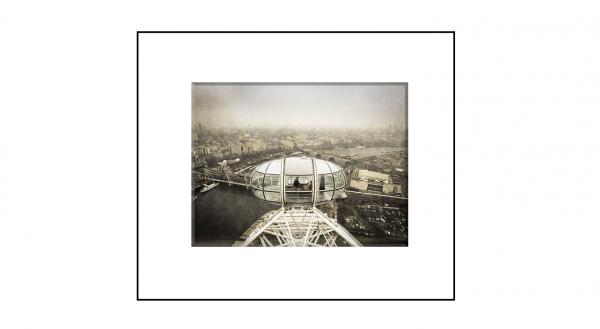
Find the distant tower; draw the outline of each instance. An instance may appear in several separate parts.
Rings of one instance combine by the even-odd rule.
[[[279,209],[266,213],[260,218],[235,242],[233,246],[287,246],[291,247],[308,246],[361,246],[359,241],[333,219],[318,209],[315,205],[337,199],[346,198],[345,188],[346,184],[346,179],[342,169],[333,163],[320,159],[304,157],[292,157],[268,161],[256,167],[251,177],[251,187],[254,194],[258,197],[268,202],[281,205]]]

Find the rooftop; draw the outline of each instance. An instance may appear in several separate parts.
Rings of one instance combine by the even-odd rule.
[[[375,180],[384,181],[389,182],[391,179],[389,175],[387,174],[366,170],[359,170],[358,173],[359,178]]]

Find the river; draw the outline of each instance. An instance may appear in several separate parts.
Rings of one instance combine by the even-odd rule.
[[[380,155],[391,152],[399,152],[405,149],[402,147],[353,147],[351,148],[337,148],[331,149],[315,150],[315,154],[316,153],[320,152],[337,156],[359,158],[357,159],[363,158]]]
[[[229,186],[225,183],[220,183],[220,185],[207,192],[198,194],[198,198],[192,202],[192,206],[193,246],[231,246],[243,232],[265,213],[280,206],[270,204],[254,196],[251,191],[241,186]]]

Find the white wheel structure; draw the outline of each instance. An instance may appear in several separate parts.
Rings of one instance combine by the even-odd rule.
[[[289,209],[283,208],[267,213],[256,222],[251,228],[246,231],[233,246],[293,247],[314,247],[361,246],[360,242],[356,239],[340,225],[316,208],[303,209],[303,207],[293,207]]]
[[[268,202],[281,205],[281,208],[266,213],[258,220],[235,242],[233,246],[294,247],[313,247],[362,246],[360,242],[339,224],[315,206],[319,204],[346,197],[345,191],[346,179],[342,169],[331,162],[319,159],[303,157],[293,157],[269,161],[257,166],[252,175],[250,185],[255,195]]]

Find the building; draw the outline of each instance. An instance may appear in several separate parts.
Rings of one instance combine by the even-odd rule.
[[[241,154],[242,152],[242,146],[239,144],[236,143],[234,144],[229,145],[228,149],[228,153],[233,154]]]
[[[398,194],[402,191],[400,185],[394,184],[393,180],[391,176],[387,174],[361,169],[355,172],[355,179],[350,180],[350,187],[357,189],[364,192],[366,191],[379,192],[387,194]]]
[[[207,155],[211,154],[211,151],[209,147],[204,146],[200,146],[198,149],[199,153],[202,155]]]
[[[394,184],[386,183],[384,183],[382,188],[382,192],[388,194],[393,194],[394,192]]]
[[[294,142],[287,140],[282,140],[281,139],[280,144],[282,148],[282,149],[287,150],[291,150],[295,148]]]
[[[269,151],[280,150],[281,148],[279,142],[280,141],[274,140],[270,140],[266,142],[266,150]]]
[[[394,193],[397,194],[402,194],[402,190],[401,185],[397,184],[395,184],[394,187]]]
[[[393,184],[393,182],[390,176],[390,175],[367,170],[358,170],[358,179],[361,180],[372,182],[388,183]]]
[[[350,187],[353,188],[357,189],[364,192],[367,191],[368,187],[368,182],[366,181],[361,180],[351,179],[350,183]]]

